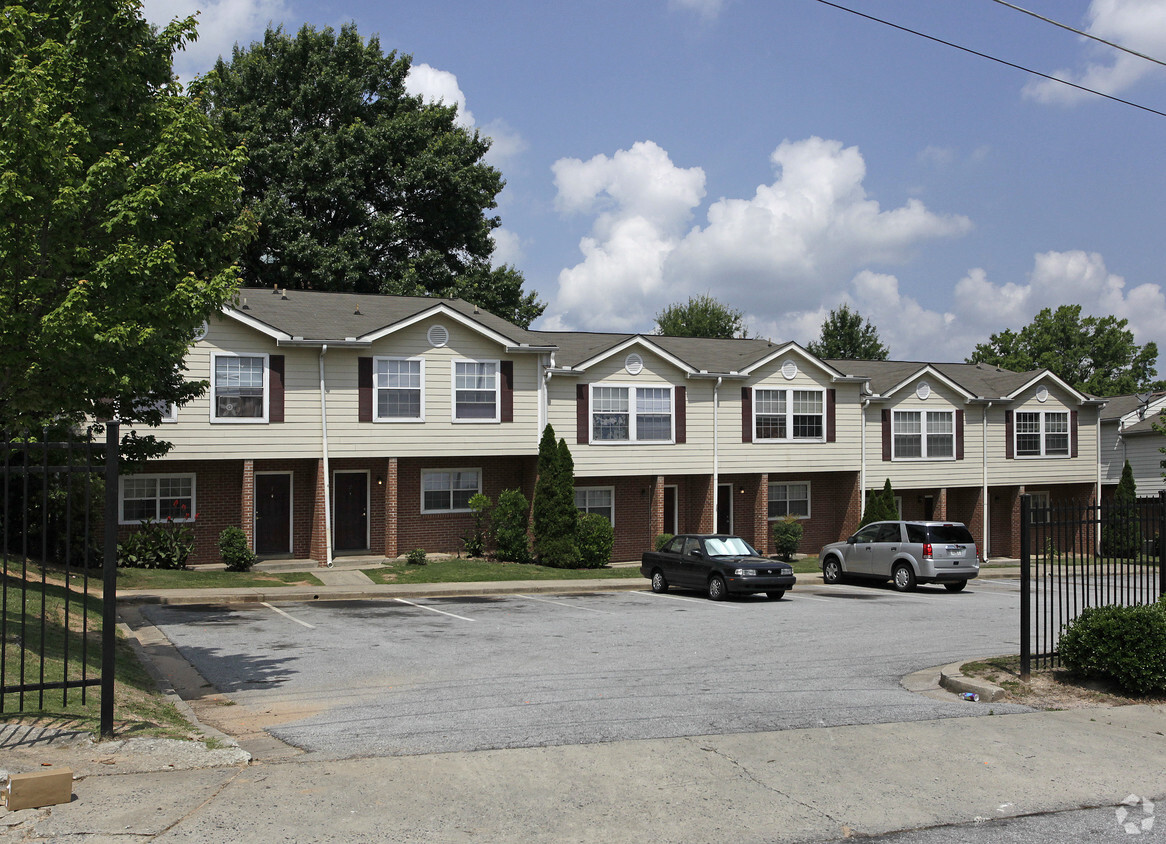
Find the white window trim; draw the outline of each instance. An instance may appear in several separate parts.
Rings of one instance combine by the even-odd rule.
[[[805,485],[807,494],[807,514],[803,516],[799,515],[793,517],[800,520],[812,518],[812,489],[811,482],[801,480],[785,481],[769,481],[767,489],[775,485]],[[786,518],[785,516],[767,516],[767,521],[774,522]],[[787,495],[786,501],[788,510],[788,503],[789,499]]]
[[[408,424],[423,423],[425,419],[425,362],[423,357],[387,356],[373,356],[373,421],[377,423],[401,423]],[[420,392],[419,417],[383,417],[379,415],[379,401],[378,394],[381,389],[390,389],[379,387],[377,366],[379,361],[415,361],[419,363],[419,388]]]
[[[827,397],[825,388],[785,386],[781,387],[763,386],[756,386],[752,388],[751,407],[752,414],[751,424],[754,443],[785,443],[789,442],[806,443],[825,443],[827,439]],[[757,397],[758,391],[777,392],[786,392],[786,434],[785,438],[757,437],[758,402]],[[822,437],[793,437],[793,394],[795,392],[816,392],[822,395]]]
[[[450,362],[450,370],[451,380],[450,385],[451,391],[450,396],[451,402],[450,413],[452,424],[481,424],[500,423],[501,399],[501,385],[502,379],[500,359],[457,359]],[[457,364],[490,364],[495,366],[494,404],[495,412],[493,418],[468,418],[462,419],[457,416]]]
[[[124,520],[125,486],[126,478],[139,479],[151,479],[158,480],[162,479],[189,478],[191,485],[190,505],[188,518],[173,518],[173,523],[195,523],[197,511],[196,473],[143,473],[119,477],[118,492],[118,525],[137,525],[141,524],[141,519]],[[152,521],[168,521],[160,516],[160,508],[156,508],[155,515]],[[156,491],[155,496],[156,503],[161,501]]]
[[[951,462],[957,460],[957,448],[956,413],[955,409],[945,410],[900,408],[891,410],[891,428],[892,460],[899,462]],[[919,413],[921,424],[921,456],[916,457],[898,456],[896,443],[895,413]],[[940,414],[951,415],[951,432],[952,452],[951,456],[944,456],[932,457],[927,454],[927,439],[928,435],[926,419],[928,414]]]
[[[1013,419],[1013,454],[1015,459],[1023,460],[1052,459],[1053,460],[1072,458],[1072,413],[1066,408],[1054,410],[1019,410],[1015,412]],[[1019,418],[1020,413],[1029,413],[1037,415],[1040,420],[1039,436],[1040,440],[1040,454],[1021,454],[1019,446],[1020,427]],[[1067,439],[1067,448],[1065,454],[1047,454],[1047,442],[1048,432],[1046,426],[1046,419],[1049,414],[1062,415],[1066,418],[1066,426],[1065,435]]]
[[[603,446],[652,445],[673,445],[676,440],[676,411],[675,386],[667,384],[629,384],[625,382],[599,382],[589,384],[588,401],[588,432],[589,444]],[[625,440],[598,440],[594,438],[595,388],[616,388],[628,390],[629,437]],[[637,438],[637,430],[636,391],[640,389],[660,389],[668,391],[669,415],[669,437],[664,439],[641,440]]]
[[[609,519],[614,529],[615,523],[616,499],[614,486],[576,486],[573,492],[588,491],[608,491],[611,495],[611,512]],[[591,511],[580,508],[576,508],[581,512],[591,512]]]
[[[269,355],[265,353],[244,353],[219,351],[211,353],[210,379],[211,383],[209,394],[210,400],[209,414],[211,424],[265,424],[269,422],[270,387],[269,380],[270,369],[269,364]],[[261,417],[220,417],[216,415],[217,400],[215,391],[216,385],[217,359],[223,357],[238,357],[263,358],[263,412]]]
[[[427,509],[425,505],[425,477],[430,474],[443,473],[473,472],[477,474],[477,493],[482,493],[482,468],[468,467],[446,468],[437,467],[433,468],[422,469],[420,475],[420,513],[425,514],[465,513],[472,512],[469,508],[449,508]],[[452,506],[452,488],[450,494],[450,502]]]

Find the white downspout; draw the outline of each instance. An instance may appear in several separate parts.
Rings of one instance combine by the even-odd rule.
[[[982,416],[981,449],[982,453],[982,494],[983,506],[982,519],[984,531],[983,542],[983,557],[985,561],[989,558],[990,550],[990,503],[988,477],[988,439],[987,435],[988,429],[988,411],[992,405],[990,401],[983,407]]]
[[[865,513],[866,495],[867,431],[866,433],[867,411],[870,404],[870,398],[861,400],[860,427],[860,522]]]
[[[718,506],[719,478],[719,389],[723,379],[718,376],[714,386],[714,434],[713,465],[713,519],[712,532],[717,533]]]
[[[1102,484],[1101,455],[1102,442],[1101,433],[1101,419],[1102,407],[1097,407],[1096,444],[1096,451],[1097,477],[1095,499],[1099,508],[1101,504]],[[1124,451],[1124,439],[1123,441],[1123,453]],[[1121,438],[1119,429],[1119,440]]]
[[[325,563],[328,568],[333,568],[331,517],[329,453],[326,401],[325,372],[325,357],[327,350],[327,344],[322,344],[319,358],[320,397],[321,411],[322,435],[323,487],[325,525]]]

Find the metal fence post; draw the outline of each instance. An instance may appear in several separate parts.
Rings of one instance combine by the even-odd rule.
[[[1159,490],[1158,529],[1158,540],[1157,545],[1158,563],[1159,597],[1166,595],[1166,490]]]
[[[1026,679],[1030,676],[1031,662],[1031,575],[1030,520],[1031,496],[1026,493],[1021,495],[1020,504],[1021,535],[1020,540],[1021,572],[1021,596],[1020,619],[1021,623],[1020,640],[1020,671],[1022,678]]]
[[[119,441],[119,423],[114,420],[106,424],[105,467],[105,490],[103,564],[103,610],[100,733],[103,738],[113,737],[116,624],[117,529]]]

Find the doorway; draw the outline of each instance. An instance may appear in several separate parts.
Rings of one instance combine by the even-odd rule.
[[[663,517],[662,532],[674,535],[679,533],[678,512],[678,485],[665,485],[663,489]]]
[[[369,546],[369,528],[368,471],[345,471],[333,473],[333,550],[337,552],[367,550]]]
[[[716,533],[733,534],[733,484],[718,484],[718,498],[716,518]]]
[[[254,539],[256,555],[264,556],[292,555],[292,473],[255,473]]]

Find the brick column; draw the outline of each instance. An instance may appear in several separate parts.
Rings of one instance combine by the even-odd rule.
[[[650,501],[648,524],[648,547],[654,547],[656,537],[663,533],[664,515],[663,511],[664,505],[664,485],[665,477],[657,476],[652,479],[652,493]]]
[[[948,519],[948,505],[947,488],[939,488],[936,492],[934,506],[934,517],[936,520],[943,521]]]
[[[255,546],[254,525],[255,503],[255,489],[254,460],[248,459],[243,461],[242,493],[241,498],[240,525],[247,539],[248,547],[254,550]]]
[[[311,535],[309,549],[310,558],[316,561],[322,566],[326,565],[327,557],[327,537],[325,513],[325,492],[324,462],[321,457],[317,461],[317,469],[314,501],[311,519]]]
[[[742,497],[751,497],[753,512],[752,516],[754,540],[753,545],[764,555],[768,555],[771,550],[771,539],[768,515],[768,473],[762,473],[753,476],[752,481],[754,485],[751,496],[747,495]]]
[[[987,503],[984,498],[982,487],[976,487],[971,512],[969,518],[968,528],[972,533],[982,556],[987,555],[989,544],[985,541],[986,535],[984,522]]]
[[[713,480],[711,475],[690,477],[688,481],[688,501],[690,518],[688,522],[696,527],[693,532],[702,533],[714,533],[716,522],[716,515],[713,509]]]
[[[398,543],[398,461],[396,457],[387,458],[387,464],[385,468],[384,510],[385,540],[384,554],[389,560],[399,555]]]

